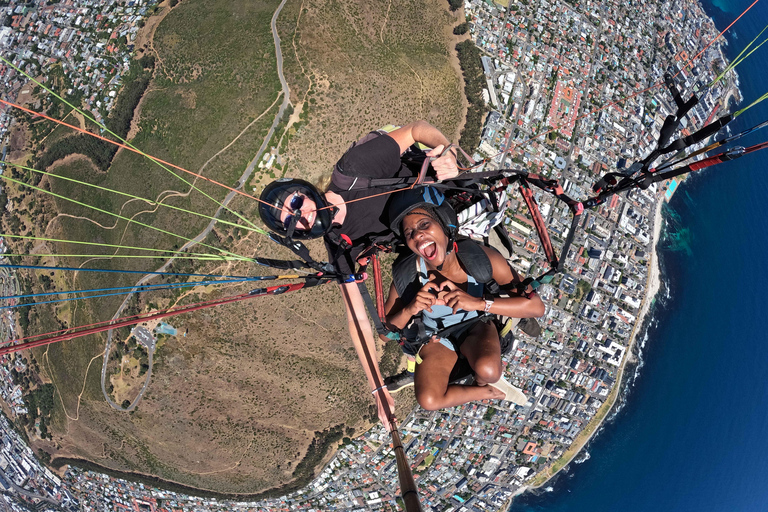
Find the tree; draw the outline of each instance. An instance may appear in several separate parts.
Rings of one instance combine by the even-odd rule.
[[[462,35],[466,33],[469,29],[469,24],[468,22],[464,22],[454,27],[453,32],[456,35]]]

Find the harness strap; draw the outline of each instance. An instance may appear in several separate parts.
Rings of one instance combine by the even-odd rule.
[[[558,259],[556,255],[537,203],[530,188],[524,179],[520,185],[520,191],[525,202],[533,219],[534,224],[543,248],[548,259],[551,268],[556,268],[558,263]]]
[[[257,257],[254,257],[253,260],[258,264],[275,268],[282,269],[298,269],[311,268],[307,263],[302,260],[281,260]]]
[[[701,128],[692,134],[678,139],[668,145],[664,148],[660,150],[660,154],[667,154],[674,151],[679,151],[687,148],[693,145],[703,141],[719,132],[724,127],[734,119],[733,115],[729,114],[719,118],[715,121]]]
[[[275,242],[288,248],[303,260],[305,264],[304,266],[329,274],[336,275],[334,267],[329,262],[318,262],[312,258],[307,247],[301,242],[288,237],[282,237],[270,231],[269,237]]]
[[[419,328],[418,338],[411,343],[418,347],[426,343],[434,336],[441,338],[446,338],[465,327],[469,327],[489,316],[487,313],[480,313],[476,316],[471,318],[450,326],[449,327],[445,327],[431,334],[427,334],[423,321],[419,318],[414,320]]]
[[[379,320],[382,322],[386,321],[386,317],[384,309],[384,295],[381,274],[380,262],[376,253],[371,255],[371,260],[373,267],[373,272],[376,300],[376,306]]]
[[[385,327],[377,311],[377,308],[373,301],[364,281],[357,281],[358,288],[373,321],[377,333],[388,338],[391,332],[387,327]]]

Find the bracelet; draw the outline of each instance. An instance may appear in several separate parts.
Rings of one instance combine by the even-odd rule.
[[[386,388],[387,390],[388,388],[386,384],[377,388],[372,391],[372,394],[376,394],[379,391]]]

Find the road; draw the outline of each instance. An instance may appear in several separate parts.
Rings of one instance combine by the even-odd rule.
[[[274,42],[278,75],[281,85],[283,100],[269,130],[256,154],[244,171],[237,183],[236,190],[240,190],[247,182],[265,150],[284,114],[285,110],[290,104],[290,89],[283,73],[283,62],[280,41],[276,26],[277,19],[287,0],[283,0],[274,13],[270,24]],[[148,387],[152,372],[153,350],[149,350],[149,366],[144,383],[136,397],[128,407],[124,408],[112,401],[106,389],[107,366],[111,349],[113,331],[109,330],[107,337],[107,341],[104,353],[101,375],[101,386],[103,395],[110,406],[116,409],[128,412],[134,410]],[[202,232],[181,247],[180,252],[186,250],[203,241],[213,228],[216,221],[212,220]],[[212,217],[217,218],[237,194],[237,191],[230,191]],[[128,294],[113,316],[112,320],[119,318],[133,294]],[[147,274],[134,284],[139,287],[154,277],[154,274]],[[165,272],[175,258],[169,258],[156,272]]]
[[[61,503],[47,496],[38,494],[17,485],[12,480],[12,479],[3,473],[3,477],[7,482],[11,488],[16,493],[24,496],[31,500],[38,500],[47,504],[55,510],[61,511],[65,510],[61,507]]]

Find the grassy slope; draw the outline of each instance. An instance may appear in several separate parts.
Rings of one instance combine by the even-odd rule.
[[[158,352],[150,389],[135,414],[117,413],[105,403],[97,383],[102,359],[95,359],[84,382],[87,363],[103,349],[103,337],[64,343],[49,349],[48,368],[60,392],[69,420],[60,410],[57,422],[61,454],[80,456],[112,468],[149,473],[190,485],[227,492],[256,492],[292,481],[294,470],[316,432],[340,424],[359,426],[370,405],[359,364],[347,338],[340,299],[331,286],[185,316],[171,322],[182,330],[189,328],[188,338],[168,339]],[[312,179],[326,172],[352,139],[377,126],[425,118],[440,127],[455,140],[461,115],[460,80],[448,59],[451,18],[440,1],[416,5],[393,0],[392,5],[346,0],[286,4],[279,26],[294,104],[308,99],[309,119],[294,133],[287,150],[288,174]],[[278,90],[269,21],[277,2],[207,2],[187,0],[179,4],[158,27],[154,43],[159,54],[157,74],[141,107],[141,129],[133,142],[148,153],[196,171],[274,101]],[[165,189],[187,192],[187,187],[134,155],[121,150],[108,174],[98,175],[80,165],[62,166],[57,172],[87,177],[89,181],[152,198]],[[85,221],[60,218],[53,230],[71,238],[172,248],[178,241],[118,222],[118,229],[104,231]],[[204,174],[233,185],[257,149],[275,112],[274,108],[223,155],[207,166]],[[141,213],[142,223],[194,235],[206,224],[186,215]],[[272,245],[257,237],[238,235],[222,240],[228,249],[247,253],[273,251]],[[78,306],[74,322],[111,317],[118,300],[85,309]],[[66,190],[118,211],[123,200],[70,187]],[[171,200],[173,204],[210,213],[216,208],[196,195]],[[101,263],[107,267],[154,268],[158,266],[115,260]],[[253,204],[237,198],[234,207],[253,216]],[[59,204],[61,210],[74,215],[83,214],[82,208]],[[77,285],[97,284],[100,278],[82,275]],[[140,204],[126,204],[124,215],[137,214]],[[253,272],[242,265],[224,268],[227,272]],[[99,215],[87,214],[111,225],[114,221]]]
[[[368,2],[361,0],[330,1],[321,2],[296,2],[285,5],[290,16],[281,17],[281,32],[285,60],[294,103],[308,109],[309,120],[294,137],[288,151],[287,175],[298,175],[313,179],[326,173],[351,142],[371,130],[390,123],[403,124],[413,120],[425,119],[442,129],[453,141],[458,138],[457,130],[462,118],[460,78],[450,64],[449,56],[452,49],[450,27],[455,21],[441,1],[411,2],[400,0],[388,2]],[[301,14],[298,30],[294,33],[296,25],[290,22]]]

